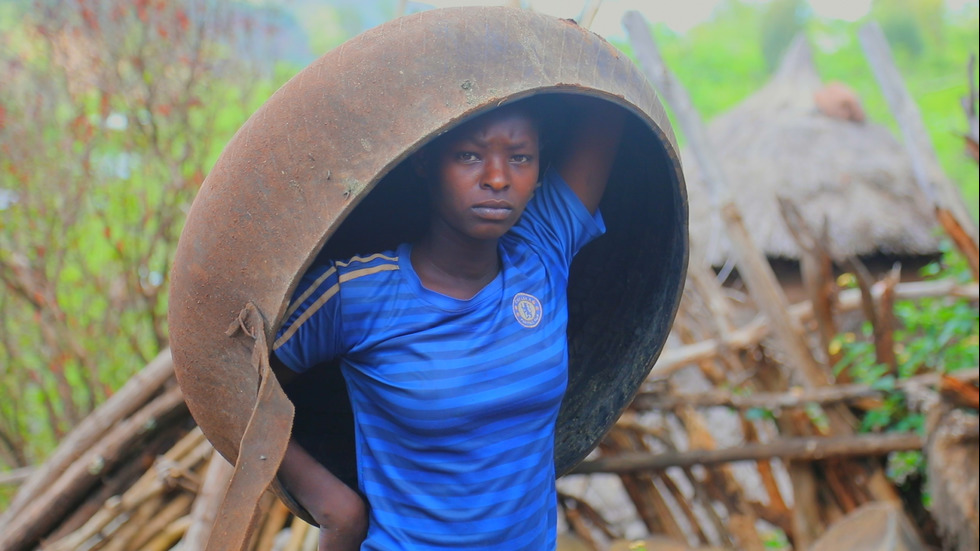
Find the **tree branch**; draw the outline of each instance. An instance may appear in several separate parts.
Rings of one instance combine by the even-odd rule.
[[[655,393],[639,393],[632,403],[632,407],[643,410],[670,410],[681,406],[700,407],[710,407],[725,406],[737,409],[762,408],[768,409],[797,408],[813,403],[826,405],[834,403],[855,401],[870,398],[882,397],[888,389],[874,388],[868,385],[849,384],[820,388],[791,390],[783,393],[756,393],[743,395],[717,390],[696,394],[662,395]],[[941,373],[930,373],[896,381],[896,389],[905,391],[915,388],[939,386],[942,377]],[[980,371],[972,369],[946,375],[962,381],[976,381],[980,376]]]
[[[751,444],[715,450],[697,450],[649,454],[625,452],[616,457],[607,457],[583,462],[573,469],[570,474],[607,473],[632,473],[664,470],[670,467],[685,467],[695,465],[714,465],[724,463],[770,459],[815,461],[836,457],[877,456],[896,451],[922,450],[923,438],[915,433],[887,433],[823,438],[819,437],[791,438],[764,444]]]

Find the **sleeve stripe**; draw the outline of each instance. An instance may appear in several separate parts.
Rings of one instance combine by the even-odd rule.
[[[337,261],[335,265],[345,267],[356,262],[366,263],[379,258],[397,263],[398,259],[399,258],[386,255],[382,253],[375,253],[375,254],[365,257],[356,256],[345,262]]]
[[[339,282],[342,283],[346,282],[365,276],[385,271],[394,271],[400,269],[398,264],[385,264],[353,271],[341,274],[339,278]]]
[[[295,297],[284,315],[284,319],[289,319],[296,310],[302,305],[304,301],[318,289],[322,283],[336,272],[336,267],[332,267],[326,271],[318,278],[299,296]]]
[[[353,257],[347,262],[338,262],[326,271],[309,286],[301,295],[294,298],[284,315],[284,319],[288,319],[302,304],[311,295],[315,292],[324,281],[330,277],[337,271],[336,265],[345,267],[356,261],[365,262],[380,258],[397,262],[397,258],[390,257],[379,253],[366,257]]]
[[[309,318],[332,297],[339,291],[339,284],[336,284],[331,287],[293,322],[293,324],[273,343],[273,350],[277,349],[283,345],[299,328]],[[297,305],[303,302],[297,299]]]
[[[399,270],[398,264],[384,264],[381,265],[341,274],[337,283],[332,286],[307,308],[273,344],[273,350],[278,349],[296,333],[302,324],[306,321],[338,292],[340,284],[361,277],[385,271]],[[303,302],[307,298],[321,285],[323,280],[330,276],[337,269],[331,268],[311,285],[309,289],[296,299],[289,309],[286,315],[287,319]]]

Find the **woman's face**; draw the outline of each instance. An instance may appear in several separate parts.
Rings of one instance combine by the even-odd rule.
[[[505,234],[518,220],[536,188],[539,174],[539,135],[537,126],[532,118],[521,110],[503,107],[469,122],[454,130],[439,143],[429,165],[432,169],[429,176],[433,200],[434,229],[453,232],[473,240],[495,240]]]

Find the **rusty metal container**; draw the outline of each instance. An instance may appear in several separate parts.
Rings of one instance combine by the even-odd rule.
[[[266,339],[271,343],[298,279],[318,256],[339,257],[393,247],[421,230],[419,195],[411,186],[404,160],[426,143],[464,119],[504,103],[534,96],[539,102],[561,94],[582,94],[612,102],[631,114],[608,190],[601,206],[609,233],[584,249],[573,264],[569,292],[570,381],[558,422],[555,455],[558,472],[565,473],[589,453],[626,407],[660,353],[677,309],[687,268],[687,201],[675,137],[655,92],[630,59],[598,36],[570,22],[525,10],[497,7],[440,9],[403,17],[361,34],[328,53],[297,74],[257,110],[230,141],[204,183],[189,212],[172,271],[169,317],[174,363],[192,415],[219,452],[234,463],[260,381],[252,362],[252,339],[225,333],[249,302],[264,316]],[[296,394],[296,426],[306,431],[331,430],[332,417],[307,413]]]

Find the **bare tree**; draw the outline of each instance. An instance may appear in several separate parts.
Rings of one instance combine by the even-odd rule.
[[[31,461],[167,344],[166,299],[169,266],[186,209],[222,145],[257,104],[263,60],[256,55],[273,32],[249,5],[201,0],[37,0],[0,34],[0,247],[0,384],[11,394],[0,401],[0,465],[19,466]]]

